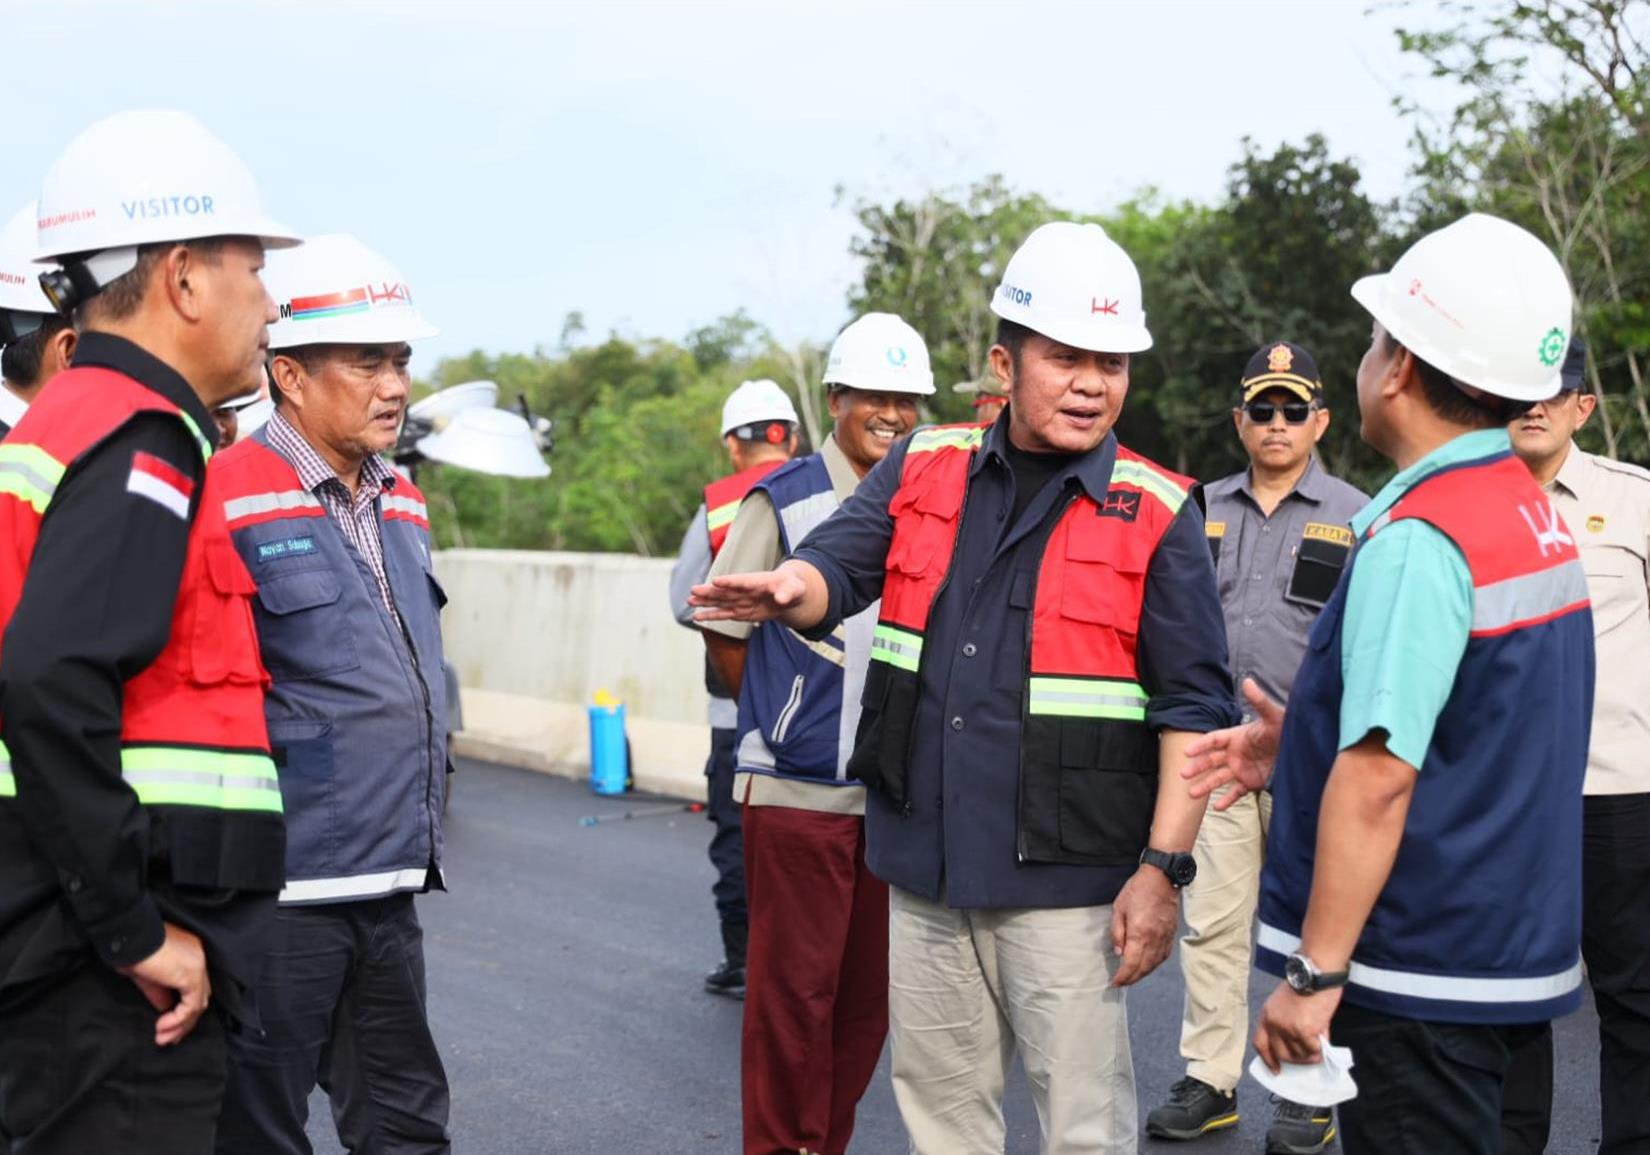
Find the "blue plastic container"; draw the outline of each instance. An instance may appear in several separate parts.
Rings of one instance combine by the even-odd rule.
[[[625,706],[616,703],[611,705],[597,704],[589,705],[591,785],[593,792],[599,795],[619,795],[626,791],[629,777],[628,754],[625,732]]]

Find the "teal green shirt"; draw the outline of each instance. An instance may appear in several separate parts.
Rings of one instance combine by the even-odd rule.
[[[1359,547],[1353,566],[1341,630],[1344,689],[1340,717],[1340,750],[1355,746],[1375,729],[1386,731],[1388,751],[1417,769],[1421,766],[1437,720],[1449,696],[1470,635],[1473,607],[1472,577],[1464,555],[1451,540],[1427,522],[1405,518],[1384,527]],[[1511,450],[1509,436],[1503,428],[1462,434],[1397,474],[1350,523],[1358,539],[1418,482],[1446,467]]]

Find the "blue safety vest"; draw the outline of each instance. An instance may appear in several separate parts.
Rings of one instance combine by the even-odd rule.
[[[749,640],[740,695],[736,754],[738,770],[840,786],[858,786],[846,769],[860,715],[860,702],[879,603],[874,604],[838,626],[827,638],[812,642],[776,621],[758,625]],[[838,504],[824,459],[818,453],[791,462],[766,477],[751,490],[767,494],[777,515],[781,549],[788,556],[811,530],[837,510]]]
[[[1354,951],[1345,1001],[1396,1016],[1430,1021],[1513,1024],[1545,1021],[1575,1009],[1580,1002],[1581,822],[1594,673],[1593,634],[1585,580],[1572,539],[1520,461],[1505,452],[1434,474],[1419,483],[1370,527],[1371,536],[1395,519],[1420,517],[1459,546],[1472,573],[1474,606],[1470,639],[1421,766],[1396,861]],[[1357,552],[1312,630],[1290,701],[1273,784],[1274,799],[1259,909],[1256,966],[1281,975],[1286,955],[1297,949],[1312,883],[1321,795],[1341,745],[1342,625]]]

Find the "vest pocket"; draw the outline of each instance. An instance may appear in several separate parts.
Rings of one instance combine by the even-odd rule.
[[[1065,718],[1032,718],[1028,726],[1021,770],[1020,842],[1025,860],[1100,867],[1134,865],[1148,840],[1158,785],[1157,740],[1143,723]]]
[[[188,637],[188,677],[197,685],[215,685],[227,682],[255,685],[264,681],[251,602],[258,588],[230,541],[209,537],[202,539],[202,565],[208,581],[195,587],[189,595],[193,600],[192,629]]]
[[[358,668],[360,664],[353,627],[330,609],[341,601],[342,587],[338,577],[329,570],[309,570],[268,578],[258,588],[258,599],[267,618],[259,635],[265,664],[276,680],[315,678]]]
[[[846,766],[847,776],[857,779],[903,811],[908,805],[909,746],[912,725],[916,714],[918,683],[916,675],[873,660],[869,664],[854,748]]]
[[[337,873],[335,758],[330,722],[288,721],[270,725],[271,751],[277,767],[293,862],[298,871],[307,878]]]

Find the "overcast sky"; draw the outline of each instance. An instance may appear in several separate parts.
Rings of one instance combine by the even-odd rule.
[[[823,0],[496,3],[474,0],[88,4],[68,0],[6,0],[6,88],[14,102],[4,135],[0,219],[36,194],[40,175],[70,138],[93,119],[125,107],[170,106],[194,112],[249,162],[272,213],[303,232],[352,231],[398,263],[440,336],[417,347],[415,372],[445,354],[555,346],[567,311],[582,310],[592,335],[676,336],[742,306],[783,338],[828,340],[844,322],[853,219],[834,191],[881,197],[960,185],[993,171],[1074,211],[1102,211],[1149,184],[1176,198],[1216,199],[1245,134],[1268,147],[1318,131],[1360,163],[1369,193],[1388,198],[1404,189],[1410,127],[1390,106],[1414,82],[1415,64],[1397,54],[1390,9],[1366,15],[1367,0],[1160,0],[992,3]]]

